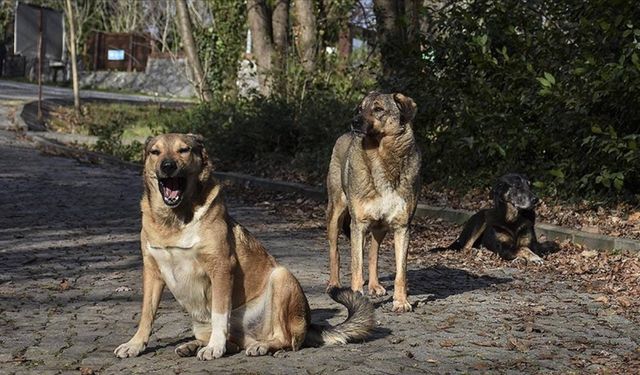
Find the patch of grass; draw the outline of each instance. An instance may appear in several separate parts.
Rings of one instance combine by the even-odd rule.
[[[166,131],[166,126],[162,125],[180,113],[180,109],[154,104],[141,104],[90,102],[82,106],[81,114],[76,115],[71,106],[60,106],[50,111],[47,124],[50,129],[60,132],[80,134],[98,137],[98,141],[91,149],[113,155],[129,161],[140,161],[143,143],[146,138]]]
[[[47,126],[54,131],[97,136],[104,134],[110,127],[114,127],[114,121],[122,125],[122,141],[127,142],[134,140],[139,140],[158,133],[157,124],[177,109],[154,104],[140,104],[106,103],[94,102],[83,105],[80,116],[75,114],[73,108],[69,106],[60,106],[51,111]]]

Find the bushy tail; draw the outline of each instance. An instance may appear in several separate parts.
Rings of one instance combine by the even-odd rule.
[[[344,322],[332,327],[324,327],[311,324],[307,332],[304,343],[305,346],[317,346],[341,344],[362,340],[369,336],[375,325],[374,310],[373,304],[365,297],[359,293],[347,288],[333,288],[328,292],[333,300],[345,306],[348,311],[348,317]]]

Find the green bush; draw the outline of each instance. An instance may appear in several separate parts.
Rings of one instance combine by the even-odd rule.
[[[361,98],[372,86],[372,80],[366,79],[355,80],[351,72],[336,74],[321,70],[312,76],[303,74],[299,71],[290,71],[282,90],[269,97],[243,98],[230,99],[224,95],[216,95],[212,102],[200,105],[159,122],[159,127],[167,131],[200,133],[205,136],[209,153],[224,166],[241,168],[249,173],[265,168],[288,170],[303,180],[316,183],[321,181],[327,169],[333,144],[340,134],[349,131],[354,109]],[[300,69],[294,63],[288,69]]]
[[[612,199],[638,200],[640,193],[640,178],[638,145],[640,112],[640,64],[639,60],[640,6],[632,1],[557,1],[478,0],[471,2],[453,2],[445,10],[429,12],[432,27],[423,44],[429,47],[417,62],[424,73],[404,83],[407,91],[416,98],[420,109],[417,121],[425,155],[425,177],[429,180],[463,186],[483,185],[495,176],[508,171],[520,171],[533,176],[538,187],[565,197],[597,196]]]

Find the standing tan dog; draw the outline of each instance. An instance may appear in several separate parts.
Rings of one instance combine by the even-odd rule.
[[[329,201],[327,211],[327,227],[330,250],[330,288],[340,286],[339,275],[340,259],[337,246],[339,228],[350,223],[350,230],[346,231],[351,240],[351,287],[353,291],[363,292],[363,255],[366,231],[371,231],[372,239],[369,255],[369,294],[378,296],[386,294],[386,290],[380,285],[377,273],[378,249],[388,230],[394,233],[396,272],[394,288],[393,311],[400,312],[411,311],[411,305],[407,298],[406,268],[409,239],[409,226],[415,211],[420,184],[419,173],[421,162],[421,156],[416,144],[411,124],[416,112],[416,105],[412,99],[401,94],[384,94],[373,92],[366,96],[358,107],[352,133],[342,135],[334,146],[327,179]]]
[[[221,187],[212,177],[210,164],[200,135],[167,134],[150,139],[145,146],[144,177],[144,194],[141,202],[142,216],[141,244],[143,259],[143,297],[141,318],[137,333],[128,341],[114,350],[115,355],[121,358],[137,356],[145,349],[164,286],[168,286],[176,299],[189,313],[192,320],[195,340],[177,346],[176,351],[179,356],[196,356],[203,361],[221,357],[227,350],[243,348],[249,356],[261,355],[281,349],[297,349],[304,345],[315,345],[341,343],[365,338],[373,327],[373,307],[367,299],[349,290],[330,290],[331,297],[348,308],[349,316],[343,323],[335,327],[321,328],[310,323],[310,311],[307,300],[299,283],[289,271],[277,263],[248,231],[229,216],[221,194]]]

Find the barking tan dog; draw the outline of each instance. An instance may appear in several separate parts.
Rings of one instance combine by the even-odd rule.
[[[340,287],[339,274],[340,260],[337,245],[339,228],[350,223],[350,229],[345,230],[351,241],[351,287],[353,291],[363,292],[363,252],[366,232],[370,230],[372,239],[369,255],[369,277],[368,290],[369,294],[378,296],[386,294],[386,290],[380,285],[377,273],[378,249],[388,230],[394,233],[396,272],[394,288],[393,311],[401,312],[410,311],[411,306],[407,298],[406,264],[409,239],[409,226],[415,211],[420,184],[419,175],[421,156],[415,141],[411,123],[415,115],[416,106],[412,99],[401,94],[383,94],[372,92],[366,96],[358,108],[352,132],[341,136],[334,146],[327,179],[329,201],[327,211],[327,226],[330,251],[330,273],[329,288]]]
[[[367,299],[349,290],[331,290],[331,297],[349,309],[349,317],[341,324],[335,327],[321,328],[310,323],[310,311],[307,300],[299,283],[289,271],[277,263],[248,231],[229,216],[221,194],[221,187],[211,176],[212,169],[200,135],[168,134],[149,139],[145,147],[144,173],[144,194],[141,202],[142,216],[141,244],[143,259],[143,297],[141,318],[137,333],[128,341],[114,350],[115,355],[121,358],[137,356],[145,349],[164,286],[168,286],[176,299],[191,315],[195,339],[176,348],[179,356],[196,356],[202,360],[218,359],[228,350],[244,348],[247,355],[256,356],[282,349],[297,349],[304,345],[311,346],[338,343],[364,339],[373,328],[373,307]]]

